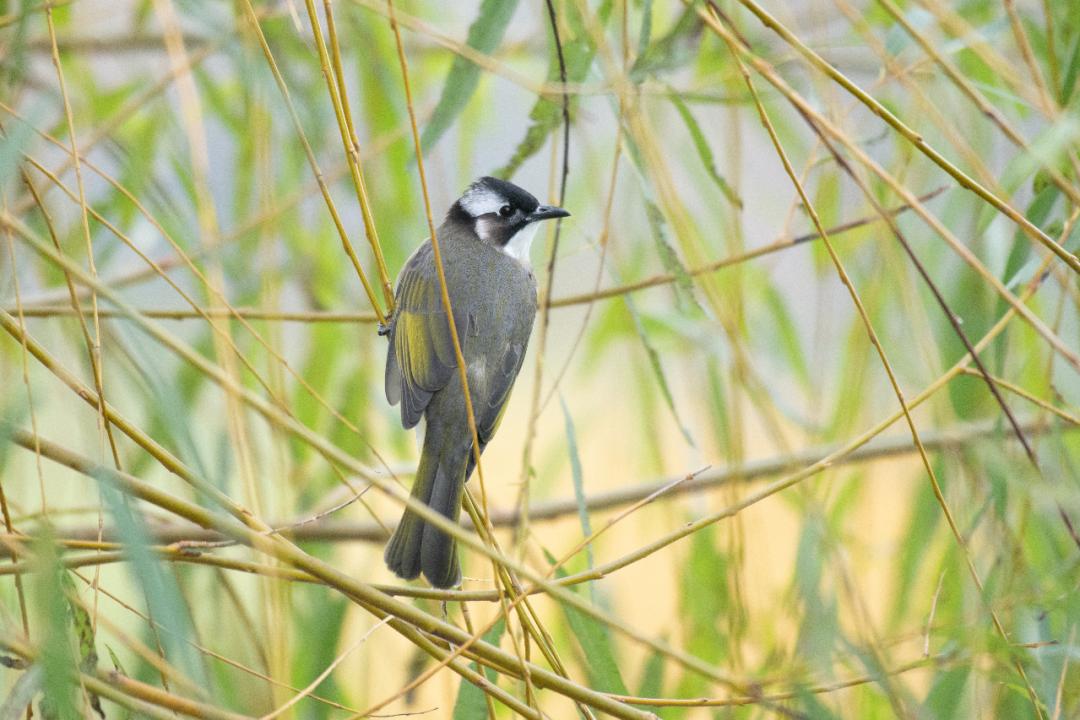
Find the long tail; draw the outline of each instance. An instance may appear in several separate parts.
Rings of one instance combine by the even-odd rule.
[[[406,510],[384,553],[385,562],[396,575],[405,579],[415,579],[421,572],[435,588],[450,588],[460,583],[461,577],[455,542],[452,537],[427,522],[410,510]],[[465,477],[466,458],[461,452],[443,451],[441,434],[428,427],[411,495],[453,521],[458,520]]]

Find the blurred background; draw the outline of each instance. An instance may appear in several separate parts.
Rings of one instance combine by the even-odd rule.
[[[403,587],[382,565],[382,547],[402,508],[371,481],[410,484],[418,447],[382,394],[385,345],[375,322],[389,307],[382,288],[429,231],[391,11],[398,22],[435,224],[476,176],[499,174],[573,214],[539,235],[531,253],[542,300],[528,355],[499,432],[468,488],[493,518],[504,554],[550,577],[597,569],[597,579],[572,586],[596,615],[541,593],[531,602],[541,641],[511,611],[486,640],[548,668],[550,650],[575,684],[627,697],[662,717],[1065,718],[1080,714],[1080,433],[1080,302],[1074,230],[1080,205],[1080,17],[1073,2],[962,2],[563,0],[255,2],[0,2],[0,463],[7,558],[0,567],[3,715],[90,716],[97,696],[108,718],[159,712],[208,717],[515,717],[444,667],[410,688],[436,661],[333,584],[301,582],[284,556],[218,543],[170,505],[133,499],[105,480],[110,467],[224,518],[224,496],[317,559],[361,582]],[[490,561],[463,550],[464,592],[403,599],[430,616],[480,630],[508,612]],[[494,684],[551,718],[582,713],[566,696],[492,670]],[[104,421],[94,401],[101,392],[116,413]]]

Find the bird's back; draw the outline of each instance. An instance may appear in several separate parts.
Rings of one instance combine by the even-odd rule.
[[[468,372],[470,389],[479,417],[489,408],[498,412],[520,368],[535,317],[537,292],[535,279],[531,271],[509,255],[464,233],[449,232],[439,237],[450,296]]]

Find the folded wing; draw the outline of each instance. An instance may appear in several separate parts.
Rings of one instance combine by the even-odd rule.
[[[452,339],[443,307],[431,246],[429,242],[421,246],[402,270],[396,294],[396,311],[391,325],[389,350],[386,364],[385,389],[387,400],[393,405],[400,402],[402,425],[410,429],[418,423],[433,394],[448,383],[456,370],[456,361]]]

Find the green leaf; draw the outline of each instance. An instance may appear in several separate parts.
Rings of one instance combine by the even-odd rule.
[[[97,668],[98,658],[95,645],[95,637],[93,624],[88,612],[74,600],[76,589],[71,579],[70,572],[65,570],[60,577],[61,586],[67,598],[73,626],[78,641],[81,670],[89,672]]]
[[[775,325],[775,332],[776,348],[782,348],[786,357],[802,385],[808,389],[812,387],[813,382],[795,323],[787,309],[787,305],[782,295],[766,277],[760,285],[768,310],[767,319]]]
[[[64,571],[60,565],[55,542],[47,530],[36,542],[34,555],[37,559],[37,567],[32,585],[31,606],[37,611],[36,626],[44,629],[38,661],[43,669],[42,689],[44,696],[40,706],[42,716],[46,718],[71,718],[80,717],[75,694],[76,683],[74,678],[78,668],[76,659],[72,651],[69,630],[68,605],[65,601],[62,580]]]
[[[25,79],[28,63],[28,43],[30,20],[38,14],[37,3],[21,3],[17,13],[8,15],[8,19],[15,18],[14,29],[6,32],[5,43],[5,59],[0,65],[0,93],[5,97],[13,97],[12,90]],[[4,3],[0,8],[0,12],[11,13],[12,3]]]
[[[742,200],[726,180],[719,172],[716,166],[715,157],[705,135],[688,107],[675,89],[669,86],[669,98],[673,104],[686,125],[698,155],[707,173],[727,199],[735,206],[740,209],[744,206]]]
[[[643,4],[642,13],[642,20],[639,35],[637,55],[640,56],[645,54],[651,41],[652,23],[652,14],[653,4],[652,0],[645,0]]]
[[[297,607],[304,609],[294,614],[293,631],[296,637],[303,637],[306,641],[298,644],[292,660],[292,676],[295,684],[302,687],[307,685],[333,662],[338,652],[348,605],[344,598],[328,596],[314,588],[298,588],[293,591]],[[333,672],[312,690],[321,696],[339,701],[345,699]],[[334,717],[332,706],[320,703],[310,705],[303,717],[314,720]]]
[[[682,67],[691,62],[695,58],[694,47],[702,35],[703,23],[698,19],[696,11],[691,7],[687,7],[668,33],[640,53],[630,70],[630,79],[634,82],[640,82],[649,76],[672,71]]]
[[[563,412],[568,452],[571,466],[574,491],[578,514],[582,529],[583,537],[589,537],[592,532],[583,484],[583,475],[576,437],[575,427],[568,408],[563,397],[560,392],[559,398],[561,407]],[[591,544],[585,546],[587,565],[590,570],[594,567],[594,558]]]
[[[682,571],[680,601],[680,609],[685,635],[685,646],[688,651],[710,663],[721,663],[728,655],[728,637],[718,624],[727,622],[734,611],[728,589],[728,557],[716,547],[715,528],[709,527],[692,534],[689,555]]]
[[[1068,106],[1075,88],[1078,75],[1080,75],[1080,33],[1078,33],[1074,41],[1068,62],[1062,79],[1061,96],[1061,102],[1062,106]]]
[[[428,151],[449,128],[468,102],[479,83],[480,69],[477,65],[457,54],[454,60],[437,105],[428,124],[424,128],[421,139],[423,151]],[[487,54],[492,53],[498,45],[518,4],[518,0],[484,0],[477,16],[470,27],[467,38],[467,45],[480,52]]]
[[[662,263],[666,270],[676,277],[674,288],[676,292],[676,299],[680,307],[688,305],[701,309],[700,304],[695,297],[693,280],[668,237],[667,230],[667,222],[655,199],[645,171],[638,145],[627,135],[625,140],[632,163],[638,178],[643,200],[643,204],[653,239]]]
[[[831,720],[838,717],[820,700],[818,696],[802,687],[797,690],[797,696],[804,714],[800,715],[808,720]]]
[[[511,177],[525,161],[542,148],[548,136],[560,123],[562,116],[562,104],[540,96],[530,112],[531,125],[509,161],[493,174],[506,179]],[[584,80],[592,64],[596,50],[573,2],[564,6],[569,21],[575,32],[574,38],[561,38],[568,82],[580,82]],[[552,39],[552,55],[549,65],[548,80],[560,81],[560,70]],[[604,0],[597,12],[600,24],[605,24],[613,6],[611,0]],[[572,111],[575,104],[572,97],[570,105]]]
[[[0,188],[5,187],[10,180],[17,174],[23,152],[28,146],[33,135],[33,128],[39,124],[36,119],[41,113],[34,112],[29,122],[15,121],[8,123],[5,127],[5,133],[0,135]]]
[[[969,666],[959,666],[942,672],[937,675],[923,705],[919,717],[928,720],[946,720],[961,716],[958,712],[965,694],[965,688],[970,670]]]
[[[670,411],[684,438],[689,445],[696,446],[688,429],[682,420],[676,407],[673,395],[664,372],[663,367],[659,353],[653,345],[643,326],[641,318],[631,297],[627,294],[622,296],[624,303],[632,318],[638,335],[646,351],[652,369],[655,375],[663,397]]]
[[[114,670],[123,675],[127,674],[122,664],[112,647],[106,644],[106,650],[108,653]]]
[[[1038,264],[1039,257],[1033,257],[1032,245],[1021,230],[1017,229],[1003,275],[1006,279],[1005,283],[1010,289],[1014,289],[1030,280]],[[1036,176],[1034,184],[1035,196],[1025,212],[1025,217],[1037,226],[1044,227],[1061,193],[1057,187],[1045,183],[1045,173],[1041,172]],[[1004,312],[1006,303],[1002,299],[998,304],[998,313]]]
[[[134,513],[129,499],[101,477],[97,477],[102,493],[114,518],[118,534],[131,560],[131,568],[134,581],[141,587],[148,609],[156,624],[161,627],[160,637],[165,649],[166,659],[178,666],[199,686],[208,687],[204,669],[193,647],[188,641],[193,635],[190,618],[175,578],[170,572],[165,572],[151,551],[149,537],[142,519]]]
[[[487,705],[484,691],[472,683],[463,679],[460,684],[458,694],[453,713],[453,720],[481,720],[488,717]],[[505,626],[505,619],[501,617],[483,637],[483,641],[496,646],[501,639]],[[495,671],[489,668],[485,668],[484,673],[490,682],[494,683],[498,680]],[[475,671],[480,672],[478,665],[473,662],[472,667]]]
[[[674,287],[676,291],[676,301],[682,305],[700,307],[695,296],[693,281],[674,247],[668,238],[666,229],[667,224],[662,212],[652,199],[645,197],[644,204],[649,224],[658,254],[665,269],[676,277]]]
[[[660,697],[663,691],[663,675],[665,658],[663,654],[658,651],[652,651],[643,668],[641,678],[638,687],[637,695],[641,697]]]
[[[591,687],[605,692],[625,695],[629,694],[620,672],[610,632],[607,626],[570,605],[563,604],[562,608],[566,617],[572,633],[578,643],[583,655]],[[562,578],[567,576],[567,572],[561,567],[556,570],[556,577]],[[554,564],[556,560],[545,548],[544,553],[549,563]],[[581,594],[580,586],[575,586],[572,591]]]
[[[719,362],[708,362],[706,370],[708,382],[707,398],[709,411],[716,440],[722,453],[729,456],[732,452],[733,443],[732,434],[732,423],[729,416],[730,410],[727,391],[725,385],[725,379],[722,374]]]
[[[795,586],[802,603],[803,612],[797,642],[797,653],[814,669],[823,671],[831,666],[833,655],[840,632],[837,600],[828,588],[824,575],[828,554],[825,523],[818,515],[811,515],[806,518],[796,554]]]
[[[89,614],[83,606],[76,601],[77,593],[76,588],[71,578],[71,572],[65,569],[60,572],[60,579],[61,587],[68,602],[68,608],[72,626],[78,643],[79,657],[79,667],[83,672],[92,673],[96,670],[98,663],[98,657],[96,649],[94,625]],[[98,696],[92,693],[88,693],[89,702],[91,707],[103,720],[105,716]]]

